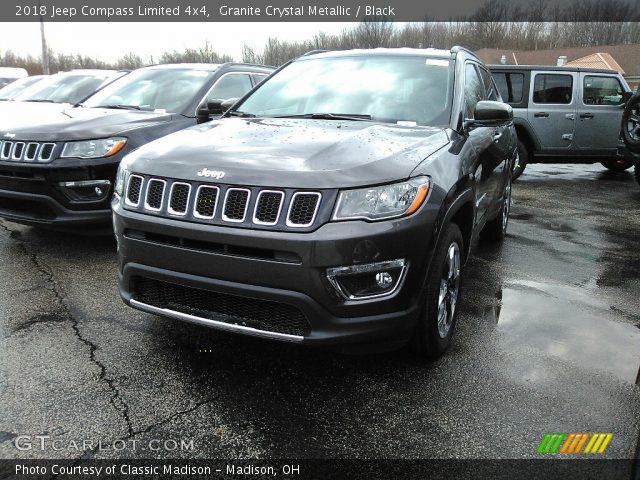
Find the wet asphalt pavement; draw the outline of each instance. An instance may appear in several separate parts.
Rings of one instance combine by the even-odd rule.
[[[448,355],[434,363],[423,363],[397,353],[369,356],[347,356],[225,334],[131,310],[124,306],[117,295],[115,242],[109,238],[91,238],[48,232],[3,221],[0,231],[0,410],[0,458],[71,458],[81,456],[74,448],[17,450],[13,441],[20,435],[48,435],[65,445],[86,440],[108,444],[119,438],[129,442],[124,450],[89,451],[90,458],[163,457],[238,458],[535,458],[537,445],[545,432],[610,432],[614,434],[604,458],[633,458],[639,445],[640,419],[640,188],[629,173],[609,174],[601,166],[531,166],[514,187],[514,203],[508,237],[502,246],[479,245],[465,271],[463,298],[454,344]],[[193,441],[193,451],[150,451],[150,439]]]

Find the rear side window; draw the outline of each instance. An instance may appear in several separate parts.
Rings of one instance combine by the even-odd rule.
[[[474,117],[475,108],[478,102],[484,99],[486,94],[483,84],[478,74],[475,66],[471,63],[467,63],[465,67],[465,119],[473,119]]]
[[[621,105],[623,102],[623,95],[624,91],[621,84],[617,78],[604,76],[585,76],[583,83],[583,103],[586,105]]]
[[[573,78],[571,75],[553,74],[536,74],[534,82],[533,102],[539,104],[569,104],[572,102],[573,82]]]
[[[251,81],[249,75],[245,74],[228,74],[220,79],[213,88],[208,97],[208,101],[216,99],[224,99],[239,98],[245,95],[252,87]]]
[[[503,101],[510,103],[521,103],[523,99],[524,83],[524,73],[497,72],[492,74]]]

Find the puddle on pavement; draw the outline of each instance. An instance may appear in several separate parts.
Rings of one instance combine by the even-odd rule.
[[[510,348],[525,344],[551,357],[556,357],[585,369],[608,373],[627,382],[640,385],[640,329],[631,324],[620,321],[609,307],[587,292],[573,287],[524,281],[505,285],[502,290],[501,307],[493,310],[499,331]]]

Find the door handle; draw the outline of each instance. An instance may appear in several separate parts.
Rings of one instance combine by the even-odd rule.
[[[545,112],[538,112],[534,114],[535,119],[536,118],[545,118],[549,117],[549,114]]]
[[[571,120],[575,120],[575,114],[566,114],[565,117],[566,119]]]
[[[502,136],[502,132],[498,131],[494,131],[493,134],[493,142],[497,144]]]
[[[594,118],[594,114],[590,113],[582,113],[584,114],[580,114],[580,118],[583,119],[590,119]]]

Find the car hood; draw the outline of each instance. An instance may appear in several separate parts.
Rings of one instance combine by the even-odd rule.
[[[176,115],[163,112],[150,112],[146,111],[75,107],[67,105],[41,103],[29,104],[25,102],[6,102],[12,105],[0,105],[0,139],[9,134],[14,140],[56,141],[68,141],[108,137],[116,135],[125,135],[129,130],[147,127],[169,121]]]
[[[411,127],[360,121],[314,120],[304,119],[253,119],[225,118],[180,131],[145,145],[130,155],[127,161],[130,170],[140,173],[195,181],[212,180],[197,173],[205,169],[224,173],[224,177],[213,181],[230,184],[300,188],[336,188],[384,183],[407,178],[418,164],[450,141],[445,129],[432,127]]]

